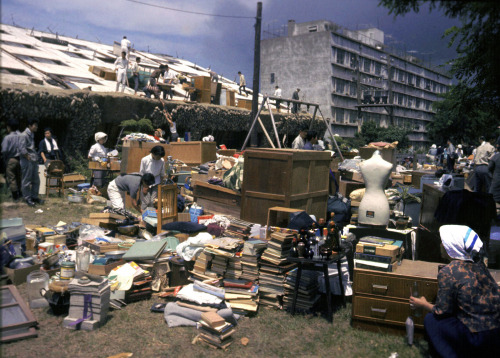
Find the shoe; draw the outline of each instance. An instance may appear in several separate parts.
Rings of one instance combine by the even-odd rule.
[[[45,200],[38,198],[32,198],[32,201],[37,204],[43,205],[45,202]]]
[[[32,200],[30,197],[29,199],[27,199],[25,200],[27,205],[31,207],[34,207],[36,205]]]

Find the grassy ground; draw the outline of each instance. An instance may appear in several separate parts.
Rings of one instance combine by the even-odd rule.
[[[332,324],[319,315],[300,315],[292,316],[285,312],[261,306],[256,316],[241,319],[234,335],[235,341],[226,352],[191,342],[196,335],[196,328],[190,327],[168,328],[161,313],[150,313],[150,306],[164,299],[155,298],[130,304],[122,310],[110,311],[106,325],[93,332],[70,330],[62,327],[63,317],[53,316],[48,308],[33,310],[39,324],[38,337],[1,345],[0,357],[106,357],[123,352],[132,352],[134,357],[165,357],[173,355],[195,357],[221,357],[226,355],[261,357],[287,357],[294,356],[327,357],[389,357],[392,352],[397,352],[400,357],[422,357],[427,355],[427,344],[422,340],[418,340],[414,346],[410,347],[405,343],[405,337],[382,334],[353,329],[350,324],[351,316],[351,306],[349,302],[345,308],[338,304]],[[35,213],[37,208],[30,208],[23,204],[12,204],[7,201],[2,204],[2,217],[22,217],[25,224],[55,224],[60,220],[67,222],[75,221],[91,212],[98,211],[99,207],[69,203],[62,199],[52,198],[42,207],[43,213]],[[26,283],[18,287],[22,295],[26,298]],[[242,345],[240,341],[244,336],[250,340],[247,346]]]

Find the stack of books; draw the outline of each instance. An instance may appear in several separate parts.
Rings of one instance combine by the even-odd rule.
[[[262,255],[261,260],[276,265],[281,265],[285,263],[292,247],[293,243],[294,236],[293,234],[277,232],[273,232],[270,236],[270,240],[268,241],[267,246]]]
[[[402,241],[371,236],[366,236],[361,238],[356,246],[356,251],[354,257],[354,263],[356,268],[367,269],[388,272],[392,272],[394,263],[399,255],[403,243]]]
[[[225,292],[225,299],[235,313],[241,314],[245,315],[249,313],[255,313],[258,308],[258,286],[252,281],[225,278],[223,283]]]
[[[319,272],[315,271],[302,270],[296,304],[296,310],[310,311],[318,301],[320,297],[318,290],[319,287],[318,282]],[[297,272],[297,267],[286,274],[285,295],[283,299],[285,308],[290,309],[292,305],[294,295]]]
[[[242,266],[241,255],[237,254],[234,257],[230,258],[228,258],[227,262],[227,266],[224,278],[228,278],[239,279],[242,274]]]
[[[234,217],[228,216],[230,223],[229,227],[224,231],[224,235],[235,238],[246,239],[249,237],[252,225],[254,224]]]
[[[197,324],[197,328],[199,332],[198,338],[202,342],[212,347],[226,349],[233,341],[232,335],[235,331],[234,326],[224,320],[225,319],[215,312],[202,312],[201,319]]]
[[[249,280],[253,281],[258,280],[259,274],[259,270],[258,263],[263,251],[267,248],[267,242],[262,240],[250,239],[245,242],[242,252],[241,261],[242,269],[242,273],[240,276],[241,279]]]
[[[217,255],[213,255],[213,257],[211,261],[211,267],[209,272],[214,273],[223,277],[225,274],[227,268],[227,264],[228,258],[223,256]]]
[[[285,279],[286,273],[296,267],[296,264],[286,262],[281,265],[277,265],[261,261],[259,272],[259,289],[260,303],[280,308],[282,307],[282,298],[285,292]]]

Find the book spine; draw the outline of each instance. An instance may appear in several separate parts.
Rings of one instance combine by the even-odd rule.
[[[369,254],[356,252],[354,258],[357,259],[362,260],[371,261],[389,264],[393,262],[394,262],[395,258],[389,256],[385,256]]]
[[[392,272],[392,264],[390,264],[386,267],[375,266],[368,264],[363,263],[355,262],[355,268],[365,269],[370,270],[385,272]]]

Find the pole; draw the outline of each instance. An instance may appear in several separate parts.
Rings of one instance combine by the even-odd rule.
[[[254,60],[253,81],[252,109],[250,119],[250,123],[255,116],[258,110],[259,89],[260,69],[260,49],[261,31],[262,9],[262,2],[257,2],[257,14],[255,28]],[[255,130],[251,130],[251,147],[258,147],[258,139],[257,134]]]

